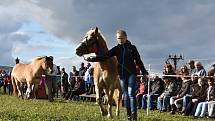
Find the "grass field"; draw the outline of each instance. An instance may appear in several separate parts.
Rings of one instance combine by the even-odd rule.
[[[23,100],[16,97],[4,95],[0,94],[0,120],[54,120],[64,120],[85,121],[107,121],[111,119],[109,119],[100,115],[98,105],[93,102],[73,101],[69,102],[65,102],[59,99],[57,99],[53,102],[51,103],[46,100],[37,100],[33,99],[27,100]],[[178,115],[172,115],[168,113],[160,113],[156,111],[150,112],[149,116],[146,115],[146,111],[144,110],[138,110],[138,120],[145,121],[192,121],[197,120],[199,121],[204,120],[208,120],[206,119],[194,119],[193,117],[189,117]],[[126,114],[124,108],[120,108],[120,114],[119,118],[115,117],[114,118],[115,121],[126,121]],[[114,106],[113,111],[115,111],[115,107]]]

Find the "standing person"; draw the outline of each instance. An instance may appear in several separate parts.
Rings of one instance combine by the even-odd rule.
[[[87,67],[85,68],[87,68],[85,74],[84,74],[85,88],[86,92],[88,92],[91,85],[89,82],[91,82],[91,76],[92,76],[94,75],[90,74],[91,67],[90,69],[91,65],[90,63],[87,63]]]
[[[72,72],[71,70],[69,79],[70,87],[72,90],[74,86],[77,79],[77,77],[79,73],[76,69],[76,67],[74,66],[72,66]]]
[[[75,66],[72,66],[72,71],[70,73],[70,77],[69,82],[70,84],[68,92],[65,97],[64,99],[67,100],[71,97],[73,97],[71,95],[74,88],[77,80],[78,80],[78,77],[77,77],[79,73],[78,71],[77,71]]]
[[[93,88],[94,86],[93,74],[94,68],[92,67],[88,67],[90,68],[86,71],[85,75],[85,79],[86,83],[85,84],[85,88],[86,94],[90,94],[94,92]]]
[[[45,77],[43,74],[40,80],[39,84],[36,90],[36,99],[47,99],[47,97],[45,87]]]
[[[4,94],[6,94],[6,89],[8,85],[8,80],[7,79],[8,75],[4,69],[2,72],[2,75],[4,82],[3,86],[4,90]]]
[[[65,71],[65,68],[62,68],[61,71],[61,87],[62,91],[63,95],[62,93],[63,97],[64,99],[65,97],[68,92],[68,85],[69,87],[68,79],[68,75]]]
[[[87,67],[85,67],[83,62],[82,62],[79,69],[79,75],[78,73],[79,78],[78,76],[78,82],[82,83],[83,81],[84,85],[84,89],[86,92],[86,81],[84,77],[85,75],[86,70],[87,72]]]
[[[126,108],[127,114],[129,120],[137,120],[137,104],[136,97],[135,93],[137,88],[136,89],[137,84],[136,77],[136,66],[134,61],[136,61],[137,65],[139,66],[141,71],[144,76],[148,74],[141,59],[138,51],[135,45],[133,45],[127,40],[127,36],[126,31],[122,30],[118,30],[116,33],[116,37],[118,44],[106,53],[100,55],[94,58],[87,58],[87,60],[93,62],[105,60],[107,58],[111,57],[116,56],[118,61],[118,71],[120,79],[120,83],[123,93],[124,100],[124,104]]]
[[[48,88],[48,100],[49,102],[53,102],[55,100],[53,99],[56,92],[57,86],[57,78],[58,80],[57,75],[59,72],[59,71],[56,65],[54,64],[53,63],[53,67],[52,71],[53,69],[52,73],[48,74],[46,78],[46,84]],[[50,57],[52,60],[52,62],[54,58],[52,57],[54,56],[50,56]]]
[[[84,81],[85,72],[87,71],[87,68],[85,67],[83,62],[82,62],[79,69],[79,75],[78,73],[79,78],[78,76],[79,80]]]
[[[191,75],[195,73],[195,61],[193,60],[189,60],[188,64],[189,66],[188,65],[189,69],[189,75]]]

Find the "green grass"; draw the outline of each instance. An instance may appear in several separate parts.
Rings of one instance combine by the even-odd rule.
[[[106,117],[101,116],[99,112],[99,106],[93,102],[73,101],[67,103],[63,101],[58,99],[51,103],[46,100],[38,100],[32,99],[28,100],[24,100],[20,98],[0,94],[0,120],[33,120],[64,120],[85,121],[104,121],[111,120]],[[172,115],[168,113],[159,113],[155,111],[150,112],[149,116],[146,115],[146,111],[144,110],[138,110],[138,118],[139,120],[148,121],[182,121],[207,120],[205,119],[193,119],[193,117],[190,117],[178,115]],[[115,117],[114,116],[114,120],[119,121],[125,121],[127,120],[126,115],[124,108],[120,108],[120,114],[119,118]],[[114,113],[115,111],[115,106],[113,109]]]

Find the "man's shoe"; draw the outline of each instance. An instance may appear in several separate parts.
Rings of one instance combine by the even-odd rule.
[[[131,119],[131,116],[128,116],[128,120],[131,121],[132,117]]]
[[[131,116],[131,117],[133,121],[137,121],[137,114],[135,113],[134,112]]]
[[[175,110],[174,112],[172,109],[171,114],[175,114]]]
[[[171,104],[171,114],[175,114],[176,108],[177,107],[173,104],[172,106]]]
[[[52,102],[55,101],[53,100],[55,99],[51,99],[47,101]]]

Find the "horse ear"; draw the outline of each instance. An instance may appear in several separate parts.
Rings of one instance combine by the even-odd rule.
[[[49,57],[45,56],[45,60],[49,59],[47,58]]]
[[[95,32],[96,35],[98,32],[98,27],[96,27],[94,32]]]

